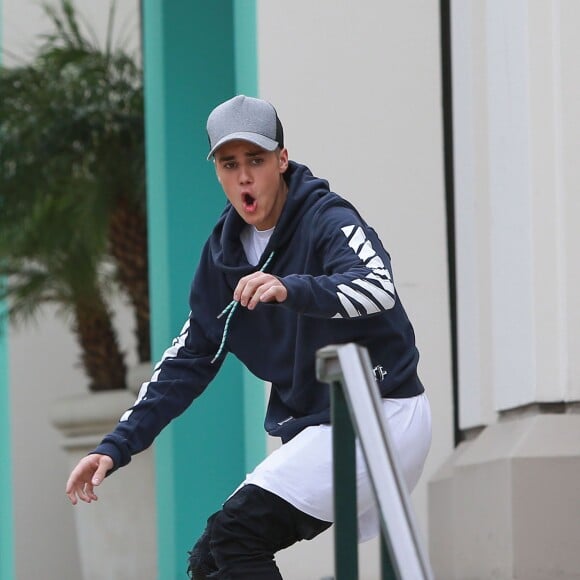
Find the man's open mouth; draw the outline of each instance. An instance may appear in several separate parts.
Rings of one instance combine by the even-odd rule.
[[[242,201],[244,210],[247,211],[251,212],[255,210],[256,208],[256,199],[251,195],[245,192],[242,196]]]

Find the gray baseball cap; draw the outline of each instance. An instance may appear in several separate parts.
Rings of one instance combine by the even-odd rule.
[[[256,98],[239,95],[217,106],[210,114],[207,121],[207,131],[210,147],[208,159],[212,156],[219,147],[228,142],[235,140],[242,140],[251,142],[269,151],[273,151],[279,147],[283,147],[283,130],[275,109],[270,103]]]

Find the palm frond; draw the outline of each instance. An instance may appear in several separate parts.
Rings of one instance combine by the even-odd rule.
[[[105,48],[101,49],[88,25],[76,12],[70,0],[62,0],[58,6],[45,5],[45,11],[54,26],[32,63],[0,69],[0,243],[0,274],[8,278],[2,293],[10,300],[10,314],[18,321],[34,318],[45,304],[54,303],[66,316],[72,316],[72,326],[83,348],[93,353],[83,358],[88,372],[100,373],[98,359],[102,351],[90,342],[103,339],[116,345],[106,298],[120,285],[131,295],[131,303],[146,313],[135,317],[142,321],[148,312],[144,164],[143,97],[141,69],[130,56],[113,47],[114,2],[110,7]],[[109,352],[122,368],[123,358]],[[98,311],[91,314],[91,302]]]
[[[110,5],[109,10],[107,26],[107,31],[105,45],[105,54],[107,61],[110,59],[112,53],[113,33],[115,17],[115,4],[113,1]]]

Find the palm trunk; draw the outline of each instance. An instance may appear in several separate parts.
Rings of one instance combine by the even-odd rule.
[[[81,358],[83,367],[90,380],[89,388],[92,392],[126,388],[126,366],[123,354],[120,349],[116,332],[113,326],[110,312],[102,297],[98,294],[90,303],[76,304],[74,330],[82,352]]]
[[[135,312],[137,347],[139,362],[145,362],[151,360],[150,344],[150,306],[149,299],[148,266],[147,227],[146,215],[136,204],[132,204],[125,196],[119,196],[116,206],[111,217],[109,232],[110,251],[117,265],[119,281],[128,295]]]

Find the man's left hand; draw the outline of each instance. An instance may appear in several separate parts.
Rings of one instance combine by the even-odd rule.
[[[240,279],[233,295],[234,300],[239,301],[242,306],[252,310],[261,302],[276,302],[280,303],[285,301],[287,297],[287,289],[276,276],[262,272],[256,272]]]

